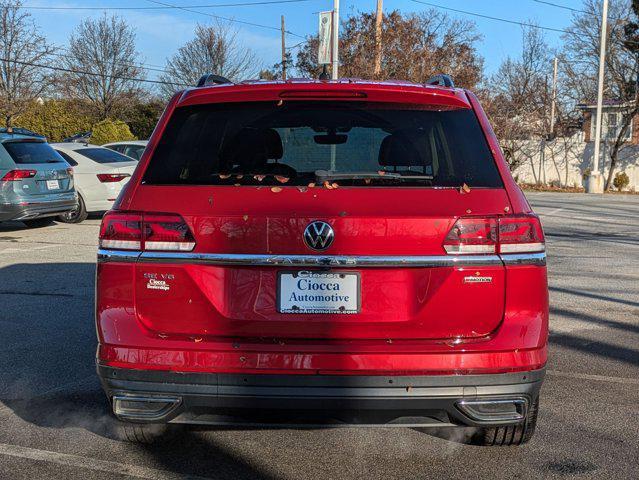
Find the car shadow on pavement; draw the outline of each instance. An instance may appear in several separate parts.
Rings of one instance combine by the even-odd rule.
[[[89,442],[120,442],[119,426],[110,413],[110,407],[100,387],[95,370],[96,336],[94,322],[94,287],[95,265],[91,263],[56,263],[32,264],[20,263],[0,268],[0,385],[0,423],[4,429],[3,438],[18,440],[23,433],[29,439],[34,435],[30,428],[25,429],[22,420],[38,428],[61,430],[53,436],[59,438],[61,444],[74,443],[80,448],[87,439],[87,431],[101,438]],[[267,473],[194,431],[186,429],[169,443],[146,446],[130,445],[127,450],[140,451],[160,468],[188,475],[213,476],[220,479],[269,478]],[[11,412],[19,418],[10,418]],[[8,429],[15,429],[13,435]]]

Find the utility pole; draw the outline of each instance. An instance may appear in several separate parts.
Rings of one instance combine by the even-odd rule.
[[[593,158],[593,167],[590,175],[587,181],[586,189],[587,193],[603,193],[603,177],[599,170],[599,161],[602,119],[603,88],[606,48],[607,26],[608,0],[603,0],[602,13],[602,20],[600,44],[599,69],[598,76],[597,103],[595,129],[595,140]]]
[[[558,60],[555,56],[554,60],[552,88],[552,93],[551,106],[550,129],[550,133],[551,137],[554,135],[555,117],[556,102],[557,84],[557,80]]]
[[[334,0],[333,17],[332,40],[332,80],[338,80],[339,51],[339,0]]]
[[[374,76],[379,79],[381,73],[382,42],[381,35],[382,37],[382,28],[383,6],[383,0],[377,0],[376,20],[375,27],[375,53]]]
[[[286,81],[287,75],[286,55],[285,28],[285,20],[284,15],[281,15],[281,45],[282,67],[282,80]]]

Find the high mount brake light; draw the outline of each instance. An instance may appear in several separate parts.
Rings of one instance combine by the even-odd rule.
[[[30,170],[18,169],[16,170],[12,170],[8,172],[2,177],[1,181],[16,181],[27,178],[33,178],[37,174],[36,170]]]
[[[195,246],[195,240],[190,230],[182,217],[176,214],[153,214],[111,211],[104,216],[100,230],[100,248],[123,250],[185,251],[191,251]]]
[[[129,174],[97,174],[97,176],[98,180],[102,183],[110,183],[119,182],[130,176]]]
[[[534,215],[516,215],[503,217],[463,217],[458,219],[449,232],[443,244],[445,251],[449,254],[485,254],[508,253],[532,253],[545,251],[544,235],[538,217]]]

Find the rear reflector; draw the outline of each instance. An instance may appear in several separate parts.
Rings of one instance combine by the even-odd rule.
[[[448,234],[443,244],[445,251],[449,254],[484,254],[507,253],[532,253],[545,251],[544,235],[538,217],[534,215],[519,215],[503,217],[463,217],[458,219]]]
[[[33,178],[36,174],[36,170],[25,170],[19,169],[21,170],[12,170],[8,172],[2,177],[1,181],[16,181],[27,178]]]
[[[97,174],[97,176],[98,180],[102,183],[110,183],[119,182],[131,176],[128,174]]]
[[[181,216],[174,214],[147,214],[111,211],[104,216],[101,226],[99,244],[101,248],[124,250],[184,251],[191,251],[195,246],[195,239]]]

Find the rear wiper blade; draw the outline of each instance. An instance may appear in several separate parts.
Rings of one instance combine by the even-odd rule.
[[[342,179],[354,180],[365,179],[379,179],[408,180],[433,180],[433,175],[403,175],[399,173],[383,171],[369,172],[339,172],[323,170],[316,170],[315,175],[318,181]]]
[[[382,178],[400,178],[401,175],[391,172],[339,172],[328,170],[316,170],[315,173],[317,180],[349,179],[359,179]]]

